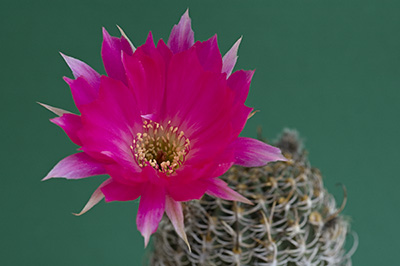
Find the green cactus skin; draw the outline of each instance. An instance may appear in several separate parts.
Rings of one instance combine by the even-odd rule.
[[[316,265],[320,266],[335,265],[351,265],[351,257],[357,247],[357,239],[354,233],[353,248],[346,252],[345,244],[349,231],[349,221],[340,214],[347,198],[346,193],[341,207],[337,209],[334,197],[323,187],[320,171],[310,166],[306,154],[296,132],[286,129],[276,144],[290,161],[270,163],[266,167],[248,168],[234,166],[221,178],[237,191],[252,201],[254,205],[228,201],[205,196],[201,200],[188,202],[184,205],[185,221],[185,228],[192,251],[188,251],[186,244],[177,236],[170,222],[164,217],[153,239],[154,250],[151,256],[151,266],[208,265],[248,265],[277,266]]]

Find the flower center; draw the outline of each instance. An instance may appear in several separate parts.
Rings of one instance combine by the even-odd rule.
[[[171,126],[171,121],[169,121],[165,127],[156,122],[149,120],[150,121],[145,120],[143,126],[143,132],[137,134],[133,141],[131,149],[138,164],[141,168],[147,165],[151,166],[155,169],[166,174],[171,174],[183,164],[190,149],[190,142],[188,138],[186,138],[183,131],[178,132],[178,127]]]

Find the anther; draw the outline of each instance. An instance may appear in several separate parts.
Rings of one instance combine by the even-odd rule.
[[[189,139],[185,137],[183,131],[179,131],[179,136],[177,133],[179,128],[173,126],[171,121],[168,121],[165,127],[161,124],[146,119],[143,123],[143,132],[137,133],[130,147],[139,166],[142,167],[149,165],[155,169],[166,174],[172,174],[184,163],[186,156],[190,148],[190,143]]]

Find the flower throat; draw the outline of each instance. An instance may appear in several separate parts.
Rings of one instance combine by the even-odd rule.
[[[145,167],[146,165],[150,165],[155,169],[166,174],[171,174],[182,165],[185,160],[190,148],[190,142],[188,138],[186,138],[183,131],[178,132],[178,127],[171,126],[171,121],[169,121],[165,127],[156,122],[149,120],[145,120],[143,126],[143,133],[137,133],[133,141],[131,148],[134,155],[135,159],[140,167]]]

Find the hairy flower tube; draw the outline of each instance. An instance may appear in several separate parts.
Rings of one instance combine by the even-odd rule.
[[[104,198],[106,202],[115,201],[131,201],[140,197],[136,226],[143,236],[146,246],[152,233],[156,231],[164,213],[169,217],[178,235],[187,242],[181,202],[202,198],[203,194],[252,204],[247,199],[228,187],[226,183],[218,178],[234,164],[245,166],[261,166],[270,161],[285,160],[279,149],[250,138],[238,137],[253,109],[244,105],[254,71],[240,70],[232,73],[237,57],[237,52],[240,40],[222,57],[215,36],[206,41],[194,43],[194,37],[189,16],[187,11],[173,28],[166,44],[161,38],[155,46],[151,32],[143,45],[136,49],[121,29],[121,38],[112,37],[103,29],[102,57],[107,76],[99,74],[82,61],[63,55],[64,59],[71,69],[75,79],[65,78],[80,114],[73,114],[61,109],[41,104],[59,116],[50,120],[62,128],[71,140],[80,147],[80,151],[61,160],[43,180],[59,177],[70,179],[78,179],[105,174],[111,176],[97,188],[79,215],[83,214]]]

